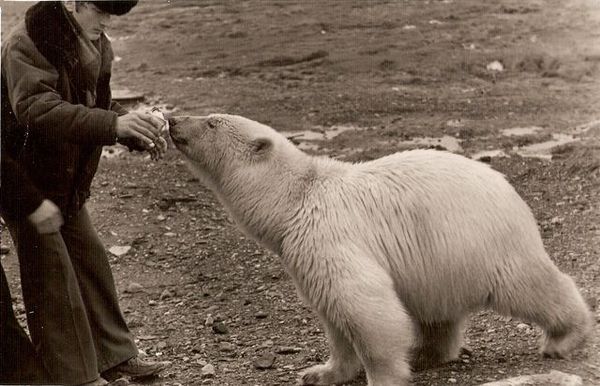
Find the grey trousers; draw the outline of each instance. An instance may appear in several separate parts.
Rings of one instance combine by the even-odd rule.
[[[103,372],[137,355],[138,351],[120,310],[113,277],[105,250],[91,222],[85,206],[76,215],[66,218],[60,233],[41,236],[28,221],[7,221],[8,228],[16,245],[20,267],[23,295],[31,338],[53,382],[69,385],[76,385],[94,380]]]

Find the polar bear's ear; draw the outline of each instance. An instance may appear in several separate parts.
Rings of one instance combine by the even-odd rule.
[[[253,153],[258,154],[264,154],[268,153],[273,146],[273,143],[271,139],[266,137],[259,137],[261,138],[257,138],[252,141],[252,149]]]

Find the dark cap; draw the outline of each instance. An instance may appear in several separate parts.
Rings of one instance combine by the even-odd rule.
[[[93,4],[100,10],[110,14],[119,16],[128,13],[138,2],[138,0],[118,0],[114,1],[89,1]]]

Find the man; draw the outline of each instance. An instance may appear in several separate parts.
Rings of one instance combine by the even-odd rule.
[[[20,266],[22,288],[31,338],[53,382],[68,385],[104,385],[107,377],[115,375],[143,376],[156,375],[166,364],[142,361],[120,310],[112,274],[104,248],[91,223],[85,204],[98,163],[103,145],[111,145],[118,141],[135,150],[148,150],[154,159],[163,156],[165,141],[158,136],[163,122],[149,114],[129,113],[111,99],[110,80],[113,55],[110,43],[104,32],[112,15],[123,15],[136,5],[137,0],[129,1],[79,1],[69,4],[69,10],[62,1],[40,2],[28,9],[23,22],[2,42],[2,129],[3,149],[16,159],[40,193],[59,207],[65,222],[58,233],[41,234],[23,217],[6,221],[17,250]]]

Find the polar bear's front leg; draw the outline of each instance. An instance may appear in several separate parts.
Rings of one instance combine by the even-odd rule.
[[[347,342],[352,346],[365,371],[369,386],[404,386],[409,384],[410,375],[409,352],[414,342],[412,322],[395,290],[394,282],[387,271],[376,263],[375,259],[355,255],[347,250],[343,254],[338,250],[334,258],[323,257],[319,260],[305,261],[307,269],[296,276],[299,291],[311,304],[324,321],[332,349],[332,359],[324,365],[306,370],[302,375],[301,384],[328,384],[347,381],[346,377],[357,371]],[[352,359],[351,366],[344,371],[338,364],[339,356]]]
[[[350,341],[344,336],[343,332],[334,325],[328,320],[324,316],[320,315],[320,319],[324,327],[327,336],[330,349],[330,359],[324,364],[313,366],[300,373],[298,383],[301,385],[323,385],[340,384],[354,379],[358,374],[362,367],[360,362]]]

